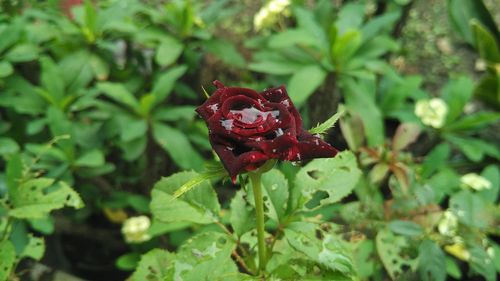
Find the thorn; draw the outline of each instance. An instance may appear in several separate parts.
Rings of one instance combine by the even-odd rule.
[[[202,89],[204,94],[207,99],[210,97],[209,95],[203,86],[201,86]]]

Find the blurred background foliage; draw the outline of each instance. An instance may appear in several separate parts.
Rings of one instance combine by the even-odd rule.
[[[161,178],[186,169],[201,172],[206,161],[214,161],[203,120],[195,116],[194,108],[204,100],[203,89],[212,92],[211,81],[218,79],[230,86],[243,86],[258,89],[285,84],[294,103],[299,107],[308,128],[341,110],[345,111],[337,126],[323,137],[336,147],[353,151],[362,174],[351,194],[340,202],[315,209],[309,213],[342,226],[337,232],[350,244],[359,280],[495,280],[500,268],[500,207],[498,199],[500,176],[498,161],[500,157],[500,43],[498,2],[485,0],[406,0],[234,1],[222,0],[206,1],[118,0],[89,1],[67,0],[5,0],[0,2],[0,266],[0,280],[23,278],[41,280],[32,268],[51,268],[90,280],[123,280],[137,267],[141,254],[156,247],[175,249],[194,234],[211,227],[187,222],[164,223],[151,218],[150,197],[152,186]],[[237,187],[228,182],[215,183],[224,218]],[[284,162],[278,166],[292,186],[299,167]]]

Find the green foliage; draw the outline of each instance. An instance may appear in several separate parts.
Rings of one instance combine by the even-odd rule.
[[[116,270],[130,271],[132,280],[436,280],[481,278],[493,281],[500,272],[500,248],[495,241],[499,234],[500,153],[498,128],[500,101],[500,35],[487,1],[447,0],[448,22],[428,22],[427,15],[440,10],[441,1],[421,15],[425,2],[402,0],[374,1],[292,1],[276,15],[277,3],[266,3],[269,25],[251,30],[251,17],[257,22],[259,4],[224,0],[206,1],[87,1],[63,11],[66,1],[0,1],[0,280],[16,280],[24,277],[16,269],[22,260],[31,259],[43,263],[45,250],[68,262],[68,271],[77,272],[71,262],[86,266],[87,258],[108,265],[100,258],[119,257],[113,262]],[[265,222],[263,237],[266,256],[259,257],[255,197],[247,174],[239,175],[238,185],[227,181],[227,172],[211,152],[207,128],[194,111],[212,89],[204,88],[215,78],[229,85],[259,89],[283,84],[300,112],[305,128],[318,120],[327,120],[309,130],[344,151],[334,158],[308,160],[291,164],[281,163],[261,175]],[[422,50],[409,47],[407,26],[417,18],[417,38],[437,38],[422,45]],[[62,255],[44,244],[50,240],[70,246]],[[438,49],[438,57],[415,62],[408,59]],[[449,25],[471,48],[465,51],[448,29]],[[475,70],[455,68],[454,58],[468,66],[475,61]],[[436,101],[437,106],[417,113],[417,105]],[[87,241],[90,235],[92,243],[81,246],[67,241]],[[443,71],[435,71],[436,64],[444,64]],[[74,247],[79,256],[70,256]]]
[[[319,201],[314,208],[320,207],[324,205],[338,202],[344,197],[350,194],[356,185],[361,173],[356,164],[356,160],[353,154],[349,152],[342,152],[334,158],[318,159],[312,161],[298,172],[296,177],[295,188],[300,191],[297,204],[301,205],[307,203],[311,200],[315,199]],[[321,198],[313,198],[322,193],[327,193]]]

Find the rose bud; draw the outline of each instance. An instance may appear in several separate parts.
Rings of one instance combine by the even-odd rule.
[[[302,128],[302,118],[289,97],[284,86],[268,89],[260,93],[248,88],[227,87],[218,81],[213,81],[217,89],[196,111],[206,122],[209,129],[209,141],[234,182],[239,173],[255,170],[265,164],[267,160],[275,159],[289,161],[296,161],[308,159],[334,157],[338,151],[320,138],[311,134]]]

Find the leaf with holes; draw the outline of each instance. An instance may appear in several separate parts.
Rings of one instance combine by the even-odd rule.
[[[266,209],[266,214],[272,219],[278,222],[282,221],[285,215],[287,208],[288,196],[289,198],[288,182],[284,175],[278,170],[274,169],[262,175],[262,182],[263,190],[264,202]]]
[[[12,243],[8,240],[3,240],[5,241],[0,241],[0,280],[8,280],[8,278],[14,266],[16,259],[16,254],[15,249]]]
[[[484,228],[495,224],[494,212],[492,212],[493,206],[484,201],[479,194],[473,193],[467,190],[465,190],[451,196],[449,204],[451,210],[458,218],[459,222],[471,227]]]
[[[356,275],[352,259],[349,252],[344,248],[339,239],[317,227],[315,224],[304,222],[295,222],[289,224],[284,231],[286,239],[291,246],[297,251],[307,256],[308,258],[326,271],[340,272],[347,277],[352,277]]]
[[[174,280],[224,280],[233,281],[242,280],[243,275],[239,273],[237,268],[230,256],[237,245],[225,233],[217,232],[203,232],[189,239],[181,247],[178,253],[174,267],[174,276],[178,278]]]
[[[131,281],[140,281],[145,280],[156,281],[167,280],[168,275],[171,270],[173,263],[175,259],[175,255],[167,251],[159,249],[153,249],[147,253],[142,256],[137,267],[137,268],[131,277]]]
[[[407,238],[393,234],[390,230],[386,228],[378,232],[376,239],[377,252],[385,268],[393,280],[398,280],[398,277],[404,274],[407,269],[415,270],[418,263],[418,259],[407,254],[411,248],[408,242]]]
[[[60,181],[56,183],[54,179],[44,178],[40,178],[36,179],[30,179],[20,183],[14,191],[9,193],[14,208],[9,211],[9,215],[18,218],[41,218],[46,217],[49,212],[53,210],[60,209],[66,206],[76,208],[80,208],[84,206],[83,202],[77,192],[75,191],[64,182]]]
[[[28,257],[32,258],[36,260],[40,260],[43,256],[45,252],[45,241],[43,237],[36,237],[31,234],[28,234],[28,243],[24,249],[20,256],[23,257]]]
[[[163,179],[156,183],[152,191],[152,195],[151,210],[156,219],[162,222],[189,222],[201,224],[209,224],[218,221],[220,209],[220,205],[218,201],[217,196],[209,181],[204,181],[178,198],[174,198],[174,194],[181,186],[200,175],[194,172],[186,172],[178,173]]]
[[[318,207],[338,202],[343,198],[351,193],[361,176],[361,172],[357,165],[356,159],[352,152],[346,151],[340,153],[334,158],[320,159],[316,159],[312,161],[300,170],[297,174],[295,181],[295,188],[300,190],[302,197],[299,201],[297,207],[301,207],[311,200],[317,192],[325,192],[329,197],[320,200]]]
[[[446,280],[446,259],[445,255],[441,249],[437,244],[430,240],[423,240],[419,247],[419,253],[418,270],[422,281],[442,281]]]

